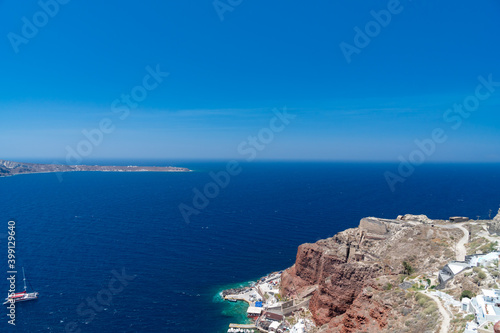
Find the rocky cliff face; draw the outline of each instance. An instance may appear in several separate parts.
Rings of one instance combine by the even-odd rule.
[[[363,218],[358,228],[346,230],[329,239],[321,240],[313,244],[304,244],[299,246],[295,265],[284,272],[282,276],[282,294],[294,298],[302,298],[312,295],[309,307],[317,326],[322,326],[321,332],[355,332],[364,331],[369,332],[392,331],[388,327],[391,312],[398,306],[388,301],[388,297],[382,295],[390,281],[397,281],[397,275],[403,273],[402,261],[408,261],[416,271],[435,272],[444,263],[455,256],[448,246],[443,246],[447,239],[453,239],[452,235],[458,239],[461,233],[455,230],[438,229],[427,224],[394,220],[386,220],[374,218]]]
[[[487,225],[487,226],[489,233],[493,234],[500,235],[500,208],[498,212],[498,213],[494,218],[493,220],[488,222]]]

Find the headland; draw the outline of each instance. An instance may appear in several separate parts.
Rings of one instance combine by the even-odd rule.
[[[223,291],[223,297],[229,301],[244,301],[249,304],[247,315],[255,324],[244,328],[263,332],[322,333],[385,332],[459,332],[472,333],[487,332],[500,318],[500,247],[500,209],[498,215],[490,220],[471,220],[465,217],[452,217],[447,220],[433,220],[424,215],[401,215],[394,219],[386,219],[371,217],[361,219],[358,227],[343,231],[330,238],[299,246],[295,264],[282,272],[272,273],[246,288]],[[238,325],[232,324],[228,332],[236,332]]]
[[[151,166],[111,166],[89,165],[71,165],[49,164],[24,163],[4,160],[0,160],[0,177],[10,176],[22,174],[45,173],[75,172],[80,171],[116,172],[187,172],[192,171],[187,168],[169,166],[165,167]]]

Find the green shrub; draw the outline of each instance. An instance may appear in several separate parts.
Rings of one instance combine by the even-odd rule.
[[[423,307],[428,307],[429,301],[432,305],[433,303],[432,299],[425,295],[419,292],[418,291],[415,295],[415,299],[420,306]]]
[[[480,249],[483,253],[487,253],[495,251],[496,247],[499,244],[496,242],[491,242],[489,243],[484,245],[480,247]]]
[[[471,299],[476,296],[472,291],[468,290],[463,290],[461,294],[460,299],[461,301],[464,297],[468,297],[467,298]]]
[[[472,314],[469,314],[463,318],[467,321],[470,321],[475,319],[475,316]]]
[[[423,307],[427,302],[427,300],[423,298],[422,298],[418,300],[418,304]]]
[[[404,269],[404,274],[409,275],[411,275],[414,271],[414,270],[408,262],[405,261],[404,260],[402,264]]]
[[[426,307],[423,312],[425,315],[429,315],[437,312],[438,310],[437,306],[435,304],[431,304],[431,305]]]

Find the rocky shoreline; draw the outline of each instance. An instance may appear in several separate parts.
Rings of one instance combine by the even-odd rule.
[[[236,288],[224,290],[221,293],[222,297],[225,298],[231,295],[236,295],[246,293],[252,288],[248,287],[244,287],[242,288]]]

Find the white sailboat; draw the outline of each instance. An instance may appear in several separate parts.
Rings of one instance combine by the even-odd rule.
[[[3,304],[15,303],[20,302],[26,301],[35,300],[38,298],[38,292],[33,292],[29,293],[27,292],[26,279],[24,269],[24,267],[22,268],[23,272],[24,291],[19,293],[15,293],[8,296]]]

